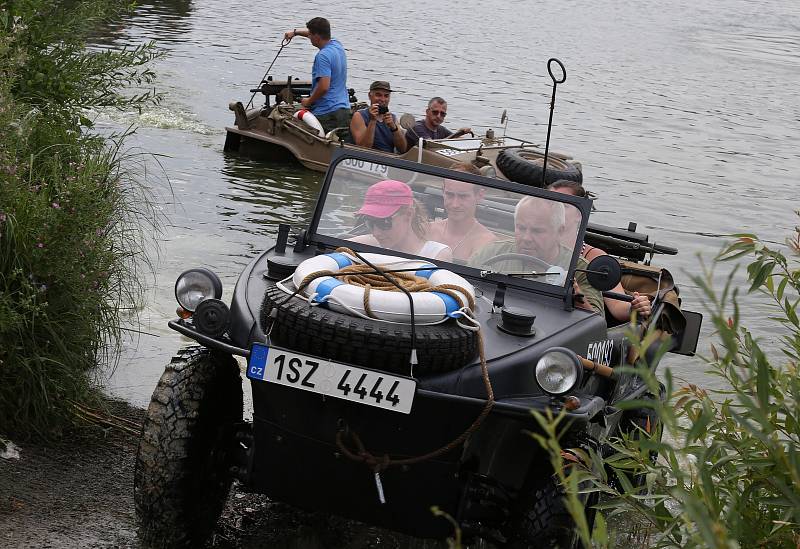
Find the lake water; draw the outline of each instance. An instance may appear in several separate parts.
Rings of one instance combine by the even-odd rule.
[[[545,67],[549,57],[558,57],[567,68],[567,80],[558,89],[550,149],[568,152],[583,163],[586,187],[599,195],[594,222],[624,227],[632,220],[656,242],[679,248],[680,254],[659,260],[677,276],[688,308],[700,309],[699,298],[687,275],[699,272],[697,254],[709,261],[733,232],[753,232],[779,246],[797,223],[797,174],[800,170],[800,2],[782,0],[763,5],[745,0],[598,3],[582,0],[442,3],[375,0],[363,6],[338,2],[304,2],[302,14],[240,0],[173,1],[141,2],[135,13],[98,40],[98,45],[134,45],[154,39],[167,56],[155,65],[164,102],[141,113],[112,113],[98,118],[104,130],[138,126],[127,145],[157,155],[148,162],[147,176],[166,221],[146,309],[141,312],[141,334],[128,343],[119,365],[107,381],[109,393],[145,406],[165,363],[186,340],[165,326],[175,310],[174,278],[187,267],[205,265],[221,275],[227,300],[240,270],[267,245],[279,222],[303,224],[309,217],[322,175],[298,167],[254,162],[223,154],[224,126],[234,123],[228,102],[245,100],[279,49],[283,33],[316,15],[328,17],[349,58],[349,84],[363,100],[371,80],[388,79],[393,86],[392,111],[421,117],[429,97],[440,94],[449,101],[447,126],[498,127],[502,110],[509,109],[508,134],[544,143],[552,84]],[[278,58],[271,74],[307,78],[316,49],[299,37]],[[765,319],[769,310],[763,297],[743,299],[743,316],[750,327],[767,338],[778,338]],[[704,375],[701,360],[670,357],[666,362],[678,376],[712,386],[716,379]],[[712,334],[705,325],[699,349],[706,350]]]

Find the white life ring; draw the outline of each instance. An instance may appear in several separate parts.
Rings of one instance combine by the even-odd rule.
[[[301,292],[313,302],[325,304],[332,310],[342,313],[368,317],[364,307],[364,287],[347,284],[331,276],[324,276],[314,280]],[[467,280],[455,273],[438,267],[430,262],[408,259],[389,255],[364,253],[363,257],[374,265],[400,269],[417,268],[415,275],[428,279],[432,285],[452,284],[464,289],[474,301],[474,288]],[[412,292],[415,322],[419,324],[434,324],[450,318],[462,317],[461,304],[452,296],[442,292]],[[394,323],[411,323],[411,316],[409,300],[405,293],[375,289],[371,289],[369,298],[370,310],[374,318]],[[339,252],[319,255],[304,261],[298,266],[291,278],[296,289],[309,274],[323,270],[335,271],[353,264],[362,264],[358,259],[347,254]],[[465,305],[471,300],[462,292],[456,291]]]
[[[305,109],[301,109],[294,113],[294,117],[304,122],[313,128],[316,129],[320,137],[325,137],[325,133],[323,128],[321,124],[317,118],[313,115],[311,111]]]

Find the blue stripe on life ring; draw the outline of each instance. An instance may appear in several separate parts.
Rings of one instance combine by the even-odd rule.
[[[332,277],[325,280],[319,284],[316,288],[316,295],[314,298],[314,302],[322,302],[326,301],[331,292],[337,287],[345,283]]]
[[[341,253],[329,253],[331,254],[326,254],[337,262],[339,269],[343,268],[353,264],[353,263],[345,254]]]
[[[461,308],[457,300],[451,296],[447,294],[439,292],[430,292],[434,295],[438,296],[444,303],[446,310],[446,316],[453,318],[461,315],[456,312]]]
[[[415,272],[415,275],[422,278],[429,279],[434,273],[439,268],[434,265],[430,264],[422,266],[425,268],[419,270]]]

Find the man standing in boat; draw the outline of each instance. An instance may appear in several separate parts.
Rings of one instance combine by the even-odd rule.
[[[306,23],[306,29],[294,29],[285,33],[285,38],[289,40],[296,36],[302,36],[308,38],[312,45],[320,50],[315,57],[312,69],[312,90],[310,96],[301,100],[302,106],[310,110],[319,121],[325,132],[341,127],[348,128],[350,124],[351,107],[346,86],[347,72],[347,62],[345,50],[338,40],[331,38],[331,30],[329,21],[321,17],[315,17]]]
[[[388,110],[392,90],[388,81],[375,81],[370,85],[368,97],[370,101],[370,108],[361,109],[354,114],[350,123],[350,131],[355,144],[364,147],[390,152],[404,153],[407,149],[404,130],[398,125],[396,116]]]
[[[455,133],[442,125],[447,114],[447,102],[441,97],[434,97],[429,100],[424,119],[418,122],[410,129],[406,133],[407,144],[408,148],[418,145],[419,139],[436,139],[457,138],[471,132],[471,127],[460,128]]]

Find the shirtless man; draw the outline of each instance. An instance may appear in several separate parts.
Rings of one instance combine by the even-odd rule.
[[[445,179],[443,185],[443,192],[444,208],[448,217],[428,224],[428,234],[431,239],[448,245],[451,249],[455,260],[463,263],[484,246],[498,239],[497,235],[478,222],[476,218],[476,212],[477,206],[484,196],[485,190],[479,186],[457,180]],[[454,170],[480,175],[479,171],[469,163],[460,163],[453,166]]]

